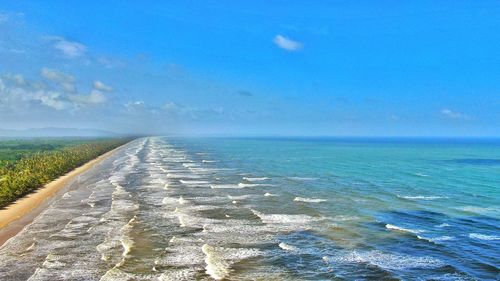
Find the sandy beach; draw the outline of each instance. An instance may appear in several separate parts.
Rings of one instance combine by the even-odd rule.
[[[122,147],[122,145],[90,161],[40,188],[24,197],[19,199],[5,208],[0,210],[0,247],[10,238],[14,236],[28,224],[32,222],[34,218],[44,210],[56,197],[59,194],[76,179],[81,175],[114,153],[114,152]]]

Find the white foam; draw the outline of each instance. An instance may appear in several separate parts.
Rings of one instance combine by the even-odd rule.
[[[209,186],[213,189],[237,189],[244,188],[240,186],[235,184],[213,184]]]
[[[262,255],[262,252],[257,249],[247,248],[232,248],[216,247],[206,244],[202,245],[202,251],[205,255],[206,273],[216,280],[221,280],[226,278],[230,275],[232,271],[231,267],[233,264],[242,260]]]
[[[329,257],[322,258],[327,262],[346,263],[366,263],[374,265],[387,270],[404,270],[416,268],[435,268],[443,266],[445,264],[438,259],[432,257],[426,256],[423,257],[388,253],[384,253],[380,251],[374,250],[365,252],[353,251],[341,256]]]
[[[260,181],[264,181],[270,179],[267,177],[243,177],[244,180],[251,182]]]
[[[219,161],[211,160],[202,160],[203,163],[214,163]]]
[[[434,226],[438,228],[448,227],[450,226],[450,225],[446,223],[443,223],[441,224]]]
[[[280,242],[278,246],[282,249],[288,251],[297,251],[298,249],[297,247],[287,244],[283,242]]]
[[[267,197],[275,196],[279,196],[275,194],[272,194],[267,192],[263,195]]]
[[[254,184],[243,183],[239,183],[238,186],[242,188],[251,187],[265,187],[267,186],[268,187],[273,185],[267,184],[259,184],[253,183]]]
[[[386,224],[385,227],[388,229],[395,230],[403,232],[414,233],[414,234],[423,232],[423,230],[413,229],[411,229],[405,228],[390,224]]]
[[[318,179],[319,178],[309,177],[289,177],[287,178],[291,180],[306,181],[313,181]]]
[[[196,179],[201,177],[198,175],[193,174],[189,173],[168,173],[167,176],[168,178],[183,179]]]
[[[474,239],[485,240],[489,241],[500,240],[500,236],[494,235],[488,235],[476,233],[472,233],[468,235],[470,236],[469,237]]]
[[[184,199],[181,195],[178,200],[178,203],[182,205],[190,203],[189,202],[189,201],[185,199]]]
[[[444,241],[454,240],[456,238],[449,236],[443,236],[431,238],[417,235],[417,237],[418,239],[427,241],[432,243],[439,244],[439,242]]]
[[[421,195],[413,196],[406,196],[398,195],[399,199],[400,198],[411,200],[435,200],[448,198],[449,197],[439,196],[425,196]]]
[[[293,201],[298,202],[315,203],[319,203],[328,201],[326,199],[314,198],[295,197]]]
[[[206,185],[210,183],[209,181],[193,180],[180,180],[181,183],[187,185]]]
[[[301,225],[320,220],[320,218],[317,218],[306,215],[302,215],[280,214],[264,214],[255,210],[251,209],[252,212],[261,219],[262,222],[268,224],[301,224]]]

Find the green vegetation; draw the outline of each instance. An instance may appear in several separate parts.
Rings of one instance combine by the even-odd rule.
[[[10,203],[91,160],[129,141],[129,139],[109,139],[87,140],[50,139],[46,140],[0,141],[0,207],[4,207]]]

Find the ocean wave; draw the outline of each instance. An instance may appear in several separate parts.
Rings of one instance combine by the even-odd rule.
[[[473,233],[469,234],[469,237],[475,239],[491,241],[500,240],[500,236],[494,235],[488,235],[476,233]]]
[[[485,215],[493,213],[500,212],[500,208],[496,207],[487,207],[469,206],[465,206],[461,207],[457,207],[457,209],[466,212],[480,214]]]
[[[260,250],[251,248],[233,248],[215,247],[205,243],[202,247],[202,251],[205,255],[206,273],[216,280],[221,280],[227,278],[232,271],[231,266],[237,262],[246,259],[259,256],[263,254]]]
[[[179,180],[179,182],[185,185],[206,185],[210,183],[209,181],[197,180]]]
[[[168,173],[167,176],[168,178],[172,178],[179,179],[177,178],[183,179],[181,178],[190,179],[195,179],[200,178],[200,176],[195,174],[187,173]]]
[[[387,229],[400,231],[402,232],[406,232],[415,234],[424,232],[423,230],[415,229],[413,229],[405,228],[390,224],[386,224],[385,226]]]
[[[263,181],[270,179],[267,177],[243,177],[243,179],[250,182]]]
[[[368,252],[354,251],[350,252],[342,256],[336,256],[332,257],[326,256],[322,258],[327,262],[342,263],[367,263],[386,270],[404,270],[416,268],[435,268],[443,266],[445,264],[440,260],[432,257],[426,256],[423,257],[398,254],[386,253],[377,250],[367,251]]]
[[[202,160],[203,163],[215,163],[219,161],[213,160]]]
[[[453,240],[456,238],[449,236],[445,236],[435,237],[433,238],[416,235],[418,239],[427,241],[435,244],[439,244],[439,242],[444,241],[448,241]]]
[[[244,188],[240,186],[235,184],[212,184],[209,186],[213,189],[239,189]]]
[[[253,184],[245,183],[239,183],[238,186],[242,188],[251,187],[268,187],[273,185],[267,184],[263,184],[251,183]]]
[[[283,242],[280,242],[278,246],[282,249],[288,251],[297,251],[298,249],[298,248],[292,245],[287,244]]]
[[[295,197],[293,201],[298,202],[315,203],[319,203],[328,201],[326,199],[314,198]]]
[[[266,192],[264,195],[264,196],[269,197],[274,196],[278,196],[278,195]]]
[[[421,173],[416,173],[413,175],[417,176],[422,177],[428,177],[429,175]]]
[[[188,204],[190,203],[189,200],[184,199],[181,195],[178,200],[178,203],[182,205]]]
[[[448,198],[449,197],[441,196],[425,196],[421,195],[413,196],[409,196],[397,195],[397,197],[410,200],[435,200]]]
[[[305,224],[309,223],[323,219],[324,218],[318,218],[306,215],[298,214],[300,215],[282,214],[265,214],[252,209],[251,210],[256,216],[260,218],[263,223],[270,224]]]
[[[287,177],[287,179],[301,181],[313,181],[318,179],[319,178],[311,177]]]

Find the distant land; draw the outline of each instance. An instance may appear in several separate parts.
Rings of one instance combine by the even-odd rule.
[[[19,137],[23,138],[38,137],[118,137],[123,135],[114,132],[102,130],[92,129],[63,128],[53,127],[45,127],[43,128],[34,128],[19,130],[4,129],[0,129],[0,138],[12,138]]]

